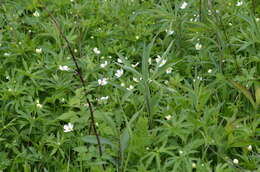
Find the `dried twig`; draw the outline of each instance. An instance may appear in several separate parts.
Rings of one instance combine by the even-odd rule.
[[[86,89],[86,86],[85,81],[83,77],[79,66],[78,63],[76,56],[73,51],[70,43],[62,31],[60,26],[56,19],[55,18],[50,12],[49,15],[52,21],[55,25],[55,26],[63,39],[64,39],[67,44],[69,52],[71,55],[74,63],[76,67],[76,71],[77,75],[80,79],[82,86],[84,89],[84,90],[86,97],[88,93]],[[87,104],[89,108],[91,121],[91,125],[90,128],[93,128],[96,138],[98,146],[100,156],[102,156],[102,149],[99,135],[96,127],[95,124],[94,112],[93,107],[88,97],[87,97],[86,98]],[[105,169],[105,167],[103,164],[103,169]]]

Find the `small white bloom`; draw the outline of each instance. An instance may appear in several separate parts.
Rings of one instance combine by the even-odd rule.
[[[6,76],[6,79],[9,80],[10,80],[10,76]]]
[[[9,54],[11,53],[4,53],[4,57],[5,55],[6,57],[11,55]]]
[[[162,67],[167,61],[168,60],[162,59],[162,57],[158,55],[157,56],[156,60],[155,58],[156,61],[159,65],[159,67]]]
[[[138,40],[140,37],[138,36],[134,37]]]
[[[172,72],[172,68],[170,66],[166,71],[167,74],[170,74]]]
[[[248,151],[252,151],[252,146],[250,145],[247,147]]]
[[[106,57],[102,56],[101,55],[101,59],[104,59]]]
[[[157,55],[157,58],[155,59],[156,63],[159,63],[161,60],[162,59],[160,55]]]
[[[152,59],[150,57],[148,60],[149,65],[150,64],[152,63]]]
[[[123,62],[119,57],[117,60],[118,63],[123,63]]]
[[[170,30],[166,29],[167,34],[170,35],[174,34],[174,30]]]
[[[102,68],[105,68],[108,64],[107,60],[106,62],[105,60],[104,63],[100,64],[101,69]]]
[[[196,163],[192,163],[192,168],[196,168]]]
[[[101,97],[100,100],[108,100],[109,96],[104,96],[106,97]]]
[[[33,16],[38,17],[40,16],[39,12],[37,11],[36,10],[33,14]]]
[[[120,69],[116,71],[115,75],[118,79],[119,78],[123,75],[124,72],[123,69]]]
[[[65,124],[63,128],[64,128],[64,132],[69,132],[73,131],[73,129],[74,125],[71,123],[67,123],[69,124]]]
[[[257,18],[255,19],[257,23],[258,22],[260,21],[260,18]]]
[[[182,155],[183,153],[182,149],[181,151],[180,149],[179,154]]]
[[[209,68],[208,73],[212,73],[212,69],[210,69]]]
[[[36,105],[38,108],[42,108],[42,104],[39,103],[39,100],[36,100]]]
[[[167,120],[171,120],[172,116],[170,115],[166,115],[168,116],[165,116],[166,121]]]
[[[76,49],[74,49],[74,52],[77,53],[79,51]]]
[[[23,42],[18,42],[19,45],[23,44],[21,43]]]
[[[98,128],[99,124],[97,121],[95,124]]]
[[[212,14],[211,10],[208,10],[208,15],[212,15]]]
[[[183,2],[180,7],[181,9],[185,9],[187,7],[188,3],[187,2]]]
[[[33,31],[29,30],[27,31],[30,33]]]
[[[196,43],[195,48],[197,50],[201,50],[202,49],[202,45],[200,43]]]
[[[62,97],[61,102],[64,103],[65,101],[64,97],[63,99]]]
[[[231,21],[230,23],[228,23],[229,26],[233,26],[232,25]]]
[[[159,67],[162,67],[167,61],[164,59],[159,63]]]
[[[72,2],[74,2],[74,0],[69,0]]]
[[[122,82],[120,85],[122,86],[120,87],[125,87],[125,83]]]
[[[164,83],[166,85],[170,82],[167,80],[165,80]]]
[[[233,159],[233,163],[236,164],[240,163],[239,162],[239,160],[237,159]]]
[[[107,84],[108,83],[107,78],[101,78],[103,79],[98,79],[98,84],[102,86]]]
[[[69,71],[71,69],[69,67],[65,65],[65,66],[60,65],[59,68],[59,70],[64,71]]]
[[[0,44],[0,48],[2,46],[1,42]]]
[[[92,39],[94,39],[94,36],[89,37]]]
[[[131,85],[126,89],[130,91],[134,89],[134,86]]]
[[[109,59],[113,58],[111,57],[113,56],[108,56]]]
[[[150,150],[150,148],[148,147],[146,147],[146,150]]]
[[[42,48],[37,48],[35,49],[36,53],[40,54],[41,52],[42,54]]]
[[[240,6],[243,5],[243,1],[238,1],[236,5],[236,6]]]
[[[134,68],[138,66],[139,64],[139,62],[138,62],[135,64],[130,65]]]
[[[133,81],[138,83],[139,82],[138,78],[133,77]]]
[[[217,11],[215,12],[219,14],[221,12],[219,10],[215,10]]]
[[[197,76],[197,79],[201,81],[202,81],[203,78],[201,76]]]
[[[94,48],[93,49],[94,53],[96,54],[100,54],[101,53],[99,49],[96,47]]]

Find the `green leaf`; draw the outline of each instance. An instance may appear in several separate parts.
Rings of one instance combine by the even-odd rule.
[[[57,119],[62,120],[69,120],[73,118],[77,117],[75,112],[71,111],[64,113],[57,118]]]
[[[129,128],[125,128],[123,132],[120,137],[120,148],[122,155],[126,149],[127,148],[129,144],[130,136],[128,129]]]
[[[241,92],[243,93],[245,97],[249,100],[253,107],[256,109],[256,103],[255,103],[253,98],[251,94],[247,89],[247,88],[238,83],[234,81],[230,80],[230,83]]]
[[[83,136],[81,139],[85,142],[93,144],[98,144],[97,139],[95,135],[86,135],[88,136]],[[103,144],[107,145],[111,145],[109,146],[114,147],[114,145],[111,141],[106,138],[102,137],[99,136],[100,142],[103,146]]]

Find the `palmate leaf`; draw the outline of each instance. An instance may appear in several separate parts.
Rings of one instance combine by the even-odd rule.
[[[238,90],[244,94],[244,95],[250,102],[254,108],[255,110],[256,108],[257,107],[252,95],[248,89],[239,83],[231,80],[229,82]]]

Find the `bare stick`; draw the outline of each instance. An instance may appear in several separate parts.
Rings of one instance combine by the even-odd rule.
[[[76,71],[78,76],[80,79],[82,86],[84,89],[85,95],[87,96],[88,93],[87,93],[85,81],[83,77],[75,55],[70,44],[70,43],[62,31],[60,26],[59,24],[52,14],[49,13],[49,15],[52,21],[55,25],[61,36],[65,41],[66,42],[70,53],[72,57],[74,63],[76,67]],[[98,145],[99,153],[101,157],[102,155],[102,149],[99,135],[97,129],[95,125],[95,121],[93,108],[91,103],[88,97],[86,97],[87,105],[88,105],[90,113],[91,123],[93,125],[91,125],[94,131]],[[103,169],[105,169],[105,167],[103,164]]]

